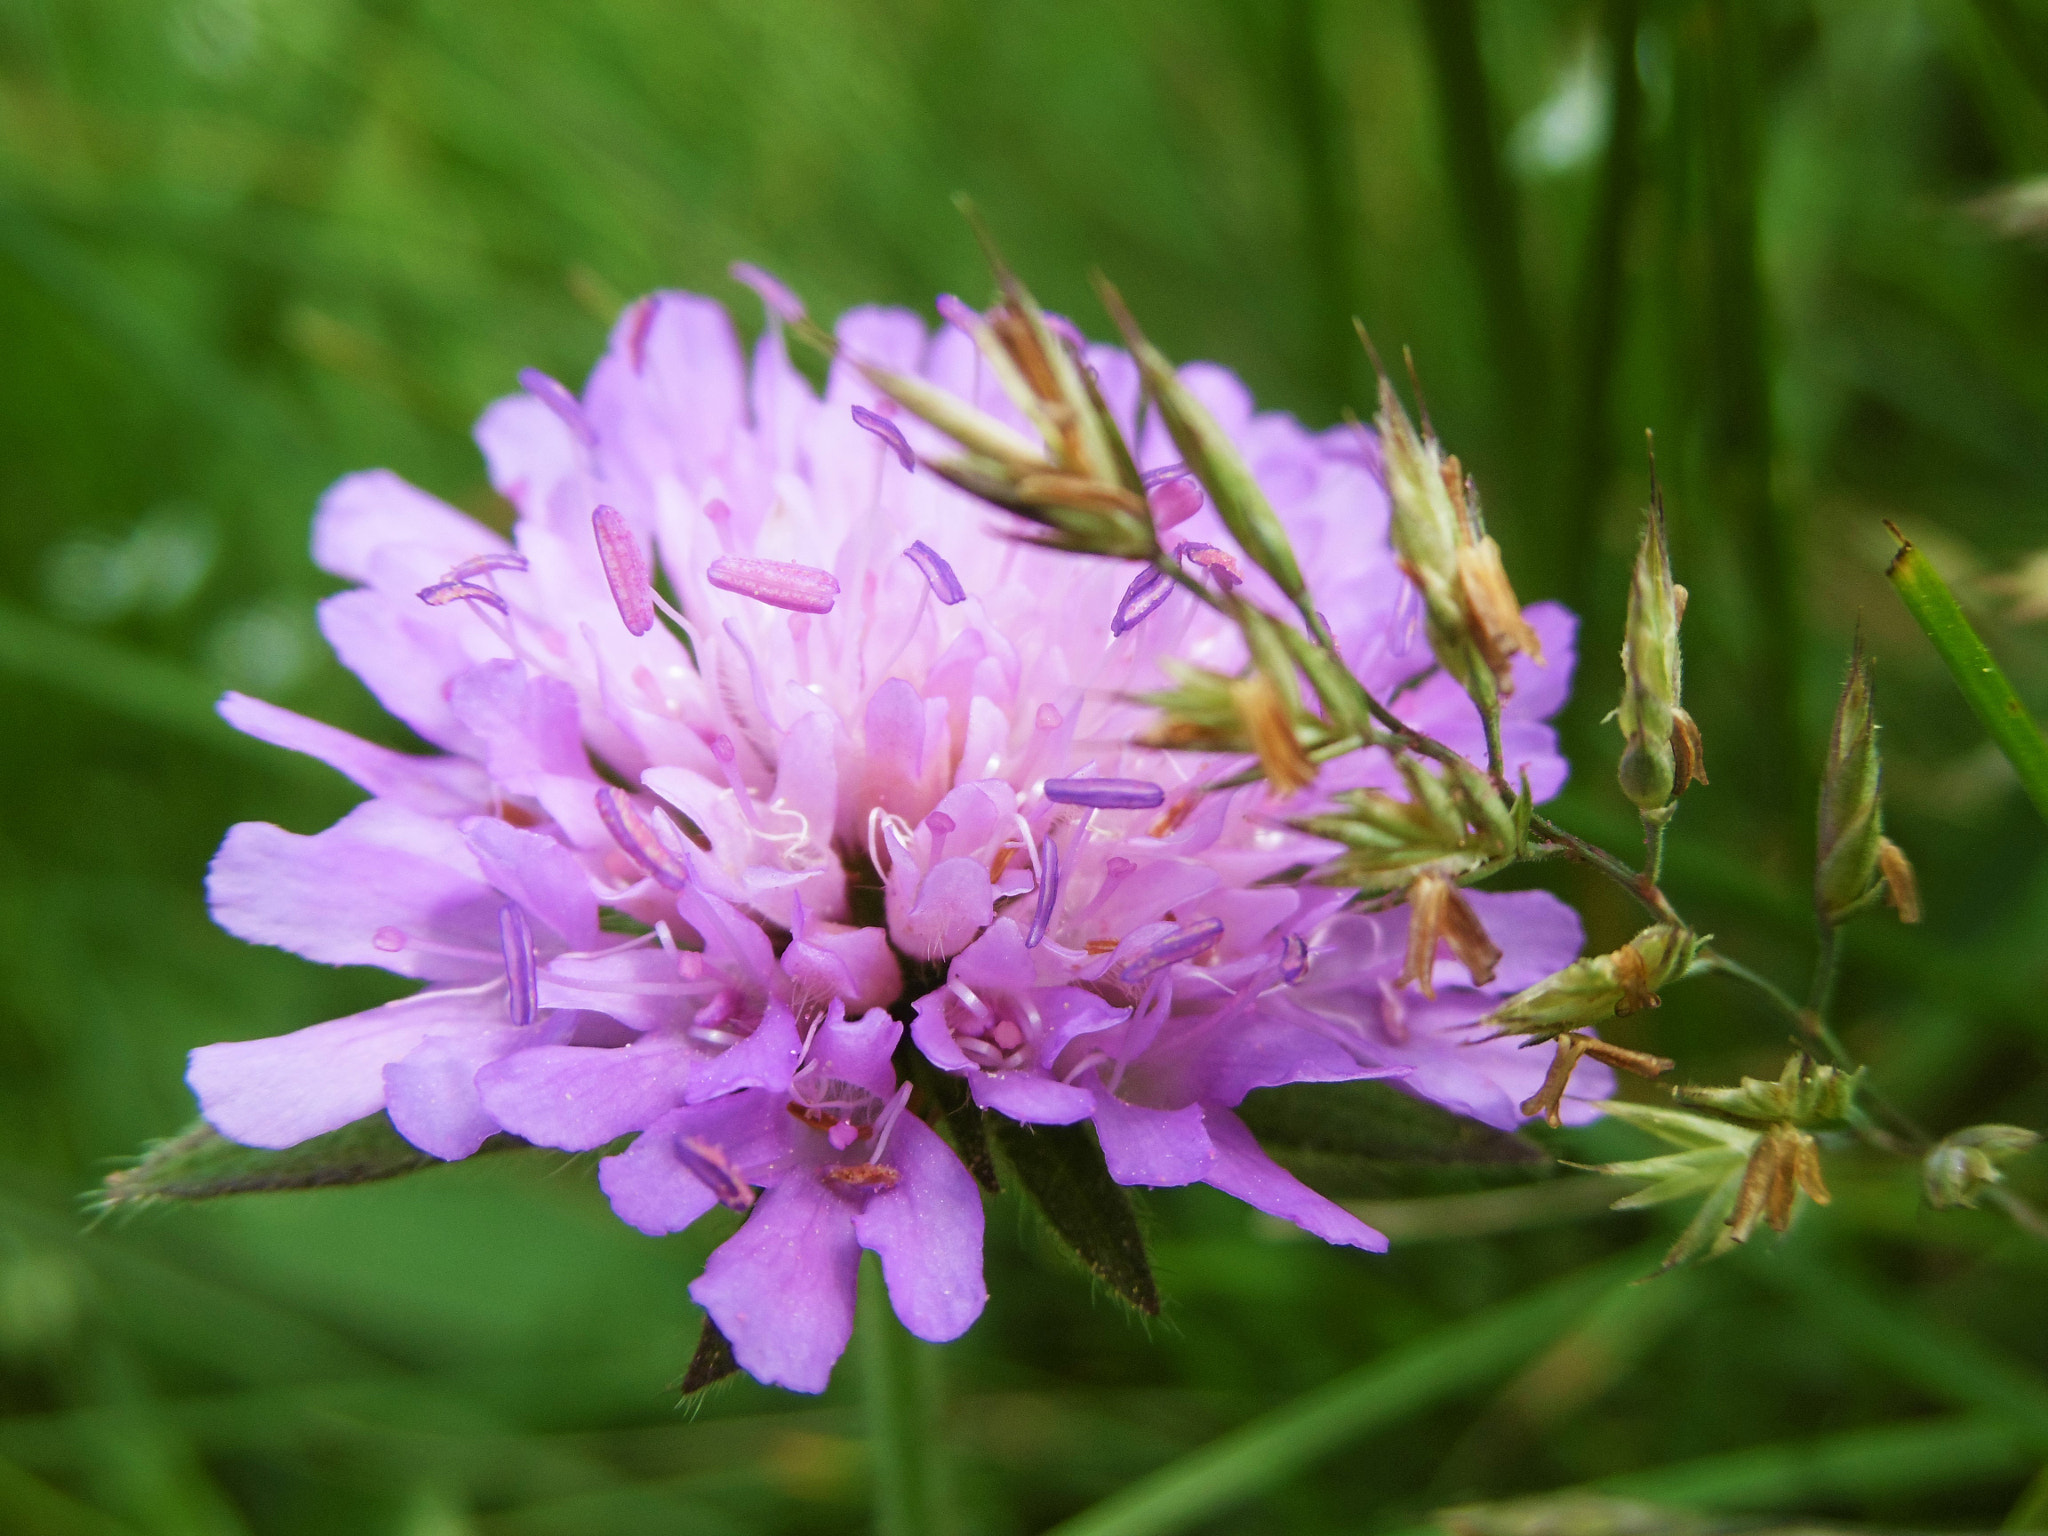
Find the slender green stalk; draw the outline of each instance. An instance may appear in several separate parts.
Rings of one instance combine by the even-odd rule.
[[[1831,1009],[1835,983],[1839,968],[1838,928],[1824,921],[1819,928],[1819,939],[1809,991],[1807,1009],[1817,1019],[1824,1023]]]
[[[1887,572],[1906,608],[1937,651],[1963,695],[2013,768],[2038,811],[2048,820],[2048,741],[1963,613],[1951,590],[1926,557],[1892,523],[1886,522],[1901,545]]]
[[[1705,949],[1698,957],[1699,965],[1742,982],[1754,988],[1785,1016],[1799,1034],[1820,1047],[1835,1065],[1852,1071],[1856,1063],[1822,1015],[1800,1005],[1788,992],[1762,975],[1719,951]]]
[[[1155,1536],[1209,1522],[1234,1505],[1281,1484],[1332,1451],[1512,1370],[1575,1322],[1602,1295],[1640,1272],[1646,1256],[1635,1253],[1576,1273],[1546,1288],[1504,1303],[1363,1366],[1173,1462],[1054,1529],[1050,1536]]]
[[[858,1327],[864,1403],[874,1487],[875,1530],[878,1536],[933,1536],[945,1528],[939,1514],[940,1495],[935,1446],[937,1427],[930,1359],[899,1322],[891,1308],[877,1259],[863,1259]]]
[[[1661,880],[1665,847],[1671,811],[1669,807],[1663,812],[1655,814],[1645,813],[1641,817],[1645,846],[1645,862],[1642,879],[1650,885],[1657,885]]]
[[[2037,1532],[2048,1531],[2048,1466],[2044,1468],[2026,1487],[2002,1524],[2001,1529],[2008,1532]]]

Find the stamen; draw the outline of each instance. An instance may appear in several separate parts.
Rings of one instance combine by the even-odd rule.
[[[1203,507],[1204,496],[1200,483],[1185,465],[1177,463],[1146,472],[1141,478],[1157,530],[1163,532],[1187,520]]]
[[[1219,918],[1210,918],[1175,930],[1132,957],[1121,967],[1118,977],[1124,984],[1135,986],[1168,967],[1199,955],[1212,946],[1223,934],[1224,924]]]
[[[1235,558],[1212,544],[1197,542],[1184,542],[1175,549],[1175,558],[1184,563],[1191,560],[1204,569],[1223,591],[1228,592],[1242,584],[1241,570]]]
[[[1045,780],[1042,787],[1046,798],[1056,804],[1115,810],[1156,808],[1164,802],[1165,792],[1161,786],[1150,781],[1116,778],[1062,778]]]
[[[721,1148],[706,1139],[698,1137],[678,1137],[671,1146],[676,1158],[714,1194],[719,1203],[734,1211],[744,1213],[750,1209],[756,1198],[755,1191]]]
[[[520,371],[517,378],[520,386],[548,407],[564,424],[585,448],[595,448],[598,437],[575,395],[555,379],[537,370],[529,368]]]
[[[912,1084],[906,1081],[899,1086],[874,1119],[875,1145],[871,1159],[878,1162],[885,1153],[894,1125],[903,1113],[912,1091]]]
[[[537,1017],[537,964],[530,927],[523,911],[515,905],[508,904],[501,908],[499,919],[501,947],[508,983],[508,1012],[511,1024],[521,1027],[531,1025]]]
[[[764,303],[771,314],[785,323],[798,324],[807,318],[806,307],[793,291],[767,272],[751,263],[735,262],[728,267],[728,274],[736,281],[751,289]]]
[[[488,553],[467,558],[449,570],[442,580],[450,582],[468,581],[488,573],[502,570],[524,572],[529,569],[529,563],[525,556],[515,553]]]
[[[828,1186],[870,1193],[883,1192],[894,1188],[902,1176],[895,1168],[871,1162],[856,1164],[834,1164],[824,1167],[820,1172],[820,1177]]]
[[[934,866],[942,860],[945,842],[948,836],[957,829],[957,824],[951,816],[935,809],[925,819],[924,825],[931,836],[930,862]]]
[[[388,925],[375,930],[372,936],[373,947],[384,953],[396,953],[408,950],[417,953],[439,955],[460,960],[490,962],[500,957],[488,950],[468,946],[450,945],[416,938],[400,928]]]
[[[1298,985],[1307,977],[1310,961],[1310,951],[1306,940],[1301,934],[1288,934],[1284,940],[1280,970],[1283,981],[1290,986]]]
[[[1173,591],[1173,583],[1166,573],[1156,567],[1148,567],[1135,577],[1123,595],[1113,615],[1110,627],[1113,636],[1120,637],[1135,627],[1163,604]]]
[[[617,609],[627,630],[636,637],[646,634],[656,621],[648,569],[635,538],[622,515],[611,506],[600,504],[593,510],[592,521],[599,556]]]
[[[737,765],[736,747],[729,735],[720,733],[711,740],[710,747],[714,757],[719,763],[728,786],[737,798],[744,814],[750,825],[758,829],[760,824],[759,814],[751,792]]]
[[[831,573],[808,565],[751,557],[724,555],[712,561],[705,575],[712,586],[790,611],[821,614],[830,612],[841,585]]]
[[[925,576],[932,594],[942,603],[950,606],[965,601],[965,590],[950,564],[927,544],[920,540],[915,542],[904,552]]]
[[[503,598],[489,588],[462,579],[450,579],[433,584],[419,590],[416,595],[423,602],[430,606],[440,607],[455,601],[479,602],[509,617],[509,606]]]
[[[916,464],[915,454],[901,430],[884,416],[854,403],[850,410],[855,423],[877,437],[890,449],[906,472],[914,472]]]
[[[1034,913],[1026,941],[1026,949],[1036,948],[1044,937],[1058,901],[1060,881],[1060,870],[1057,846],[1049,832],[1044,840],[1041,851],[1041,872]]]
[[[628,797],[610,786],[601,786],[595,793],[596,809],[602,821],[621,849],[642,866],[664,888],[678,892],[688,885],[687,870],[661,842],[652,825]]]

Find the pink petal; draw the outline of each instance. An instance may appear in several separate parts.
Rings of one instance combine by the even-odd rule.
[[[1095,1092],[1095,1124],[1109,1171],[1117,1183],[1169,1188],[1194,1182],[1206,1176],[1215,1154],[1204,1126],[1201,1106],[1193,1104],[1177,1110],[1159,1110],[1126,1103],[1105,1090]]]
[[[979,1316],[987,1299],[982,1260],[984,1214],[979,1188],[954,1153],[930,1127],[906,1113],[894,1123],[885,1158],[902,1175],[894,1188],[872,1195],[853,1218],[858,1243],[879,1255],[892,1306],[910,1332],[933,1343],[958,1338]]]
[[[822,1393],[852,1334],[859,1260],[852,1205],[827,1189],[816,1176],[799,1171],[760,1198],[742,1228],[715,1251],[689,1292],[731,1343],[736,1362],[759,1381],[800,1392]]]
[[[1352,1246],[1372,1252],[1384,1252],[1388,1245],[1385,1237],[1331,1201],[1307,1187],[1270,1159],[1238,1117],[1226,1110],[1211,1106],[1205,1112],[1205,1122],[1216,1155],[1202,1181],[1260,1210],[1290,1222],[1331,1243]]]
[[[258,699],[230,691],[221,698],[216,709],[228,723],[249,736],[312,757],[330,766],[372,794],[426,815],[453,816],[475,813],[490,802],[489,777],[474,763],[455,757],[425,757],[393,751],[341,730]]]

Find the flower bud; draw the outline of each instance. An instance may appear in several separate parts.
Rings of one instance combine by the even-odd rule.
[[[1494,1038],[1510,1034],[1550,1037],[1579,1026],[1660,1006],[1659,990],[1685,972],[1704,939],[1681,927],[1661,923],[1640,931],[1628,944],[1608,954],[1584,958],[1511,997],[1499,1007],[1476,1022],[1494,1029]]]
[[[1924,1157],[1922,1168],[1923,1187],[1928,1203],[1935,1208],[1974,1207],[1983,1189],[2004,1180],[1999,1164],[2037,1145],[2041,1138],[2033,1131],[2011,1125],[1987,1124],[1967,1128],[1946,1138]]]
[[[1402,754],[1394,760],[1410,791],[1407,800],[1376,789],[1353,790],[1337,796],[1340,810],[1289,822],[1298,830],[1342,844],[1348,851],[1311,872],[1309,877],[1318,884],[1390,892],[1426,873],[1456,879],[1513,854],[1525,840],[1532,799],[1525,788],[1512,805],[1504,804],[1490,783],[1468,764],[1447,765],[1441,777],[1416,759]]]
[[[1666,525],[1661,498],[1653,483],[1652,501],[1633,570],[1622,654],[1623,687],[1615,717],[1626,740],[1617,775],[1623,792],[1644,813],[1659,811],[1692,782],[1707,783],[1698,727],[1680,706],[1682,675],[1679,629],[1684,607],[1684,590],[1672,581]]]
[[[1834,720],[1823,773],[1819,804],[1815,898],[1822,921],[1831,925],[1841,921],[1868,896],[1877,877],[1882,830],[1879,762],[1876,745],[1869,673],[1859,634]]]
[[[1703,1107],[1733,1118],[1756,1121],[1783,1121],[1798,1125],[1840,1122],[1848,1117],[1863,1071],[1846,1072],[1799,1055],[1789,1059],[1776,1081],[1744,1077],[1736,1087],[1678,1086],[1673,1093],[1681,1101]]]
[[[1505,572],[1498,544],[1485,533],[1474,494],[1456,457],[1446,457],[1434,436],[1420,435],[1382,372],[1376,421],[1392,514],[1391,535],[1401,565],[1423,598],[1426,630],[1434,655],[1485,712],[1493,711],[1501,694],[1511,691],[1510,657],[1519,650],[1542,662],[1540,641],[1525,619]]]

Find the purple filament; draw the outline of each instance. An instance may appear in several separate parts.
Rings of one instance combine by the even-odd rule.
[[[1161,785],[1145,780],[1110,778],[1065,778],[1046,780],[1042,786],[1046,798],[1056,804],[1084,806],[1093,808],[1119,810],[1156,808],[1163,804],[1165,793]]]
[[[745,556],[721,556],[710,563],[705,576],[712,586],[790,611],[822,614],[830,612],[841,587],[835,577],[827,571],[801,564]]]
[[[556,415],[585,448],[596,446],[597,436],[577,398],[565,386],[539,370],[529,368],[519,371],[518,380],[521,387],[545,405]]]
[[[449,570],[443,578],[444,582],[464,582],[495,571],[526,572],[529,568],[529,561],[522,555],[508,552],[479,555],[467,558]]]
[[[621,514],[611,506],[600,504],[593,510],[592,521],[599,556],[617,609],[627,630],[636,637],[646,634],[654,625],[655,615],[649,572],[635,537]]]
[[[879,413],[856,404],[850,408],[855,423],[881,440],[894,454],[905,472],[914,472],[916,461],[914,453],[903,433],[895,424]]]
[[[1172,580],[1157,567],[1149,567],[1138,574],[1124,593],[1112,618],[1111,627],[1112,635],[1120,637],[1135,627],[1164,603],[1173,590]]]
[[[503,614],[509,614],[509,607],[503,598],[488,588],[463,580],[445,580],[419,590],[416,594],[421,601],[431,606],[439,607],[455,601],[479,602]]]
[[[723,1149],[701,1137],[677,1137],[672,1144],[672,1150],[677,1160],[712,1192],[719,1203],[736,1212],[748,1211],[756,1199],[754,1190],[741,1176]]]
[[[1297,985],[1305,979],[1308,973],[1310,961],[1310,951],[1306,940],[1299,934],[1290,934],[1284,939],[1280,969],[1282,980],[1289,986]]]
[[[728,269],[729,276],[755,293],[774,317],[786,323],[796,324],[806,320],[807,311],[801,300],[784,284],[761,268],[747,262],[733,262]]]
[[[680,892],[689,885],[687,871],[660,841],[652,825],[627,796],[609,786],[602,786],[595,793],[596,810],[608,831],[622,850],[638,863],[664,888]]]
[[[925,576],[932,593],[943,605],[955,605],[965,600],[966,593],[954,570],[946,560],[920,539],[907,548],[905,554]]]
[[[537,964],[530,927],[523,911],[515,905],[508,904],[501,908],[499,916],[500,939],[508,986],[508,1016],[514,1026],[530,1026],[537,1018]]]
[[[1128,985],[1137,985],[1169,966],[1198,956],[1214,944],[1224,931],[1222,919],[1209,918],[1175,930],[1130,958],[1120,968],[1119,979]]]
[[[1026,949],[1035,948],[1044,938],[1059,898],[1060,872],[1058,849],[1049,833],[1041,844],[1041,863],[1042,869],[1033,917],[1026,940]]]

